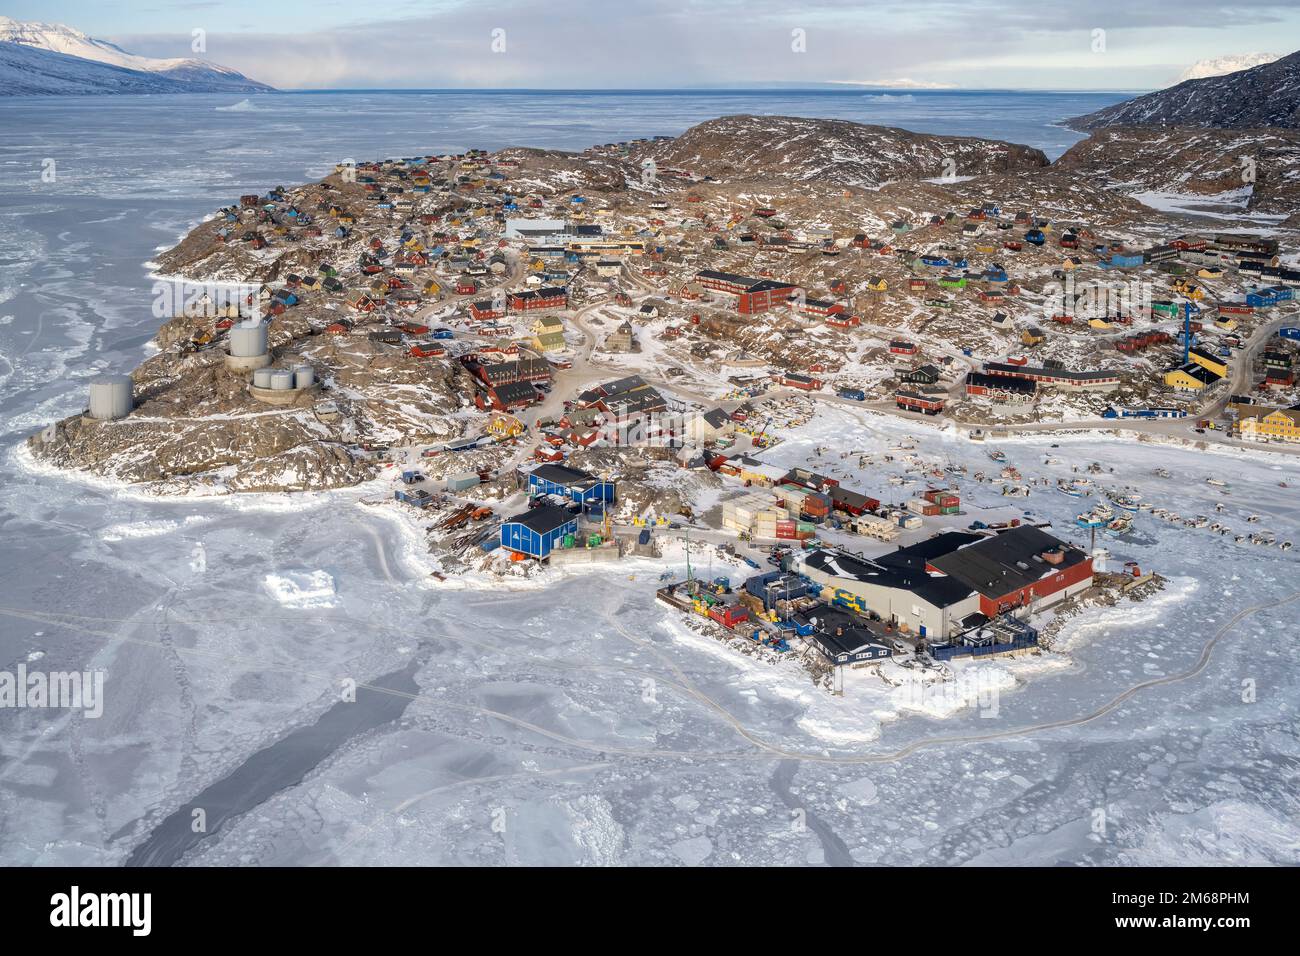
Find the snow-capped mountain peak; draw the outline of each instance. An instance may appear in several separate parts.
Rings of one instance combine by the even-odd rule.
[[[95,38],[66,25],[19,21],[6,16],[0,16],[0,44],[14,44],[38,55],[26,57],[38,66],[38,74],[46,65],[51,72],[63,73],[69,68],[65,62],[41,57],[40,53],[54,54],[145,75],[137,79],[146,84],[149,75],[165,78],[167,82],[159,86],[160,93],[175,84],[180,92],[253,92],[272,88],[245,77],[235,70],[198,58],[155,58],[132,54],[107,41]],[[15,78],[24,91],[32,85],[32,76]],[[112,91],[123,91],[119,73],[111,78]],[[93,83],[93,72],[86,75],[86,82]],[[49,92],[64,92],[60,88]]]
[[[1177,82],[1219,76],[1241,71],[1276,61],[1280,58],[1281,54],[1255,52],[1253,53],[1229,55],[1201,60],[1186,69],[1179,77]]]

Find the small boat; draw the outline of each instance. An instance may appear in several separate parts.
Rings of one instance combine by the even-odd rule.
[[[1007,456],[1005,452],[1000,450],[996,450],[989,453],[989,458],[998,463],[1003,463],[1007,461]]]
[[[1216,487],[1226,487],[1226,482],[1220,479],[1211,477],[1206,479],[1206,483]]]
[[[1128,512],[1134,513],[1138,511],[1140,504],[1133,496],[1120,496],[1112,499],[1115,507]]]
[[[1060,482],[1057,486],[1057,490],[1066,495],[1075,498],[1080,498],[1084,496],[1085,492],[1077,486]]]
[[[1076,516],[1076,523],[1079,527],[1087,529],[1101,527],[1106,523],[1105,519],[1094,512],[1082,513]]]
[[[1115,536],[1126,534],[1132,529],[1133,521],[1131,517],[1127,516],[1122,516],[1114,519],[1105,525],[1107,532]]]
[[[1171,473],[1166,469],[1162,467],[1158,467],[1152,473],[1157,477],[1167,479],[1171,477]]]

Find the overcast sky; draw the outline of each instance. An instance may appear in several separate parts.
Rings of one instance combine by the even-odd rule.
[[[749,0],[392,0],[376,3],[336,0],[20,0],[2,0],[0,10],[16,19],[62,22],[135,52],[153,56],[190,56],[193,30],[206,30],[206,57],[280,88],[660,88],[824,83],[917,84],[955,87],[1140,90],[1164,87],[1197,59],[1254,52],[1290,53],[1300,48],[1300,0],[1261,2],[1098,0]]]

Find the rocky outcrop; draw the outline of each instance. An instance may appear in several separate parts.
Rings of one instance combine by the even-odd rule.
[[[1049,178],[1065,182],[1083,179],[1128,195],[1150,191],[1207,196],[1236,196],[1249,211],[1290,216],[1300,210],[1300,132],[1277,129],[1221,130],[1187,127],[1153,129],[1145,127],[1121,127],[1101,130],[1072,147],[1053,164]]]
[[[674,139],[640,144],[631,157],[637,164],[651,158],[659,167],[685,170],[724,182],[771,179],[875,189],[889,182],[962,177],[1044,168],[1048,162],[1042,151],[1018,144],[968,137],[930,135],[887,127],[865,125],[843,120],[737,115],[700,123]]]

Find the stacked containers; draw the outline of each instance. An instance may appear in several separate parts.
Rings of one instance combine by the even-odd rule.
[[[274,370],[269,367],[265,367],[254,370],[252,379],[252,383],[256,388],[270,389],[272,386],[272,375]]]
[[[274,390],[292,390],[294,386],[294,374],[291,370],[285,369],[276,369],[271,372],[270,381],[270,387]]]
[[[954,514],[958,512],[960,507],[960,501],[959,496],[947,490],[941,489],[929,489],[924,494],[924,499],[938,506],[939,514]]]

